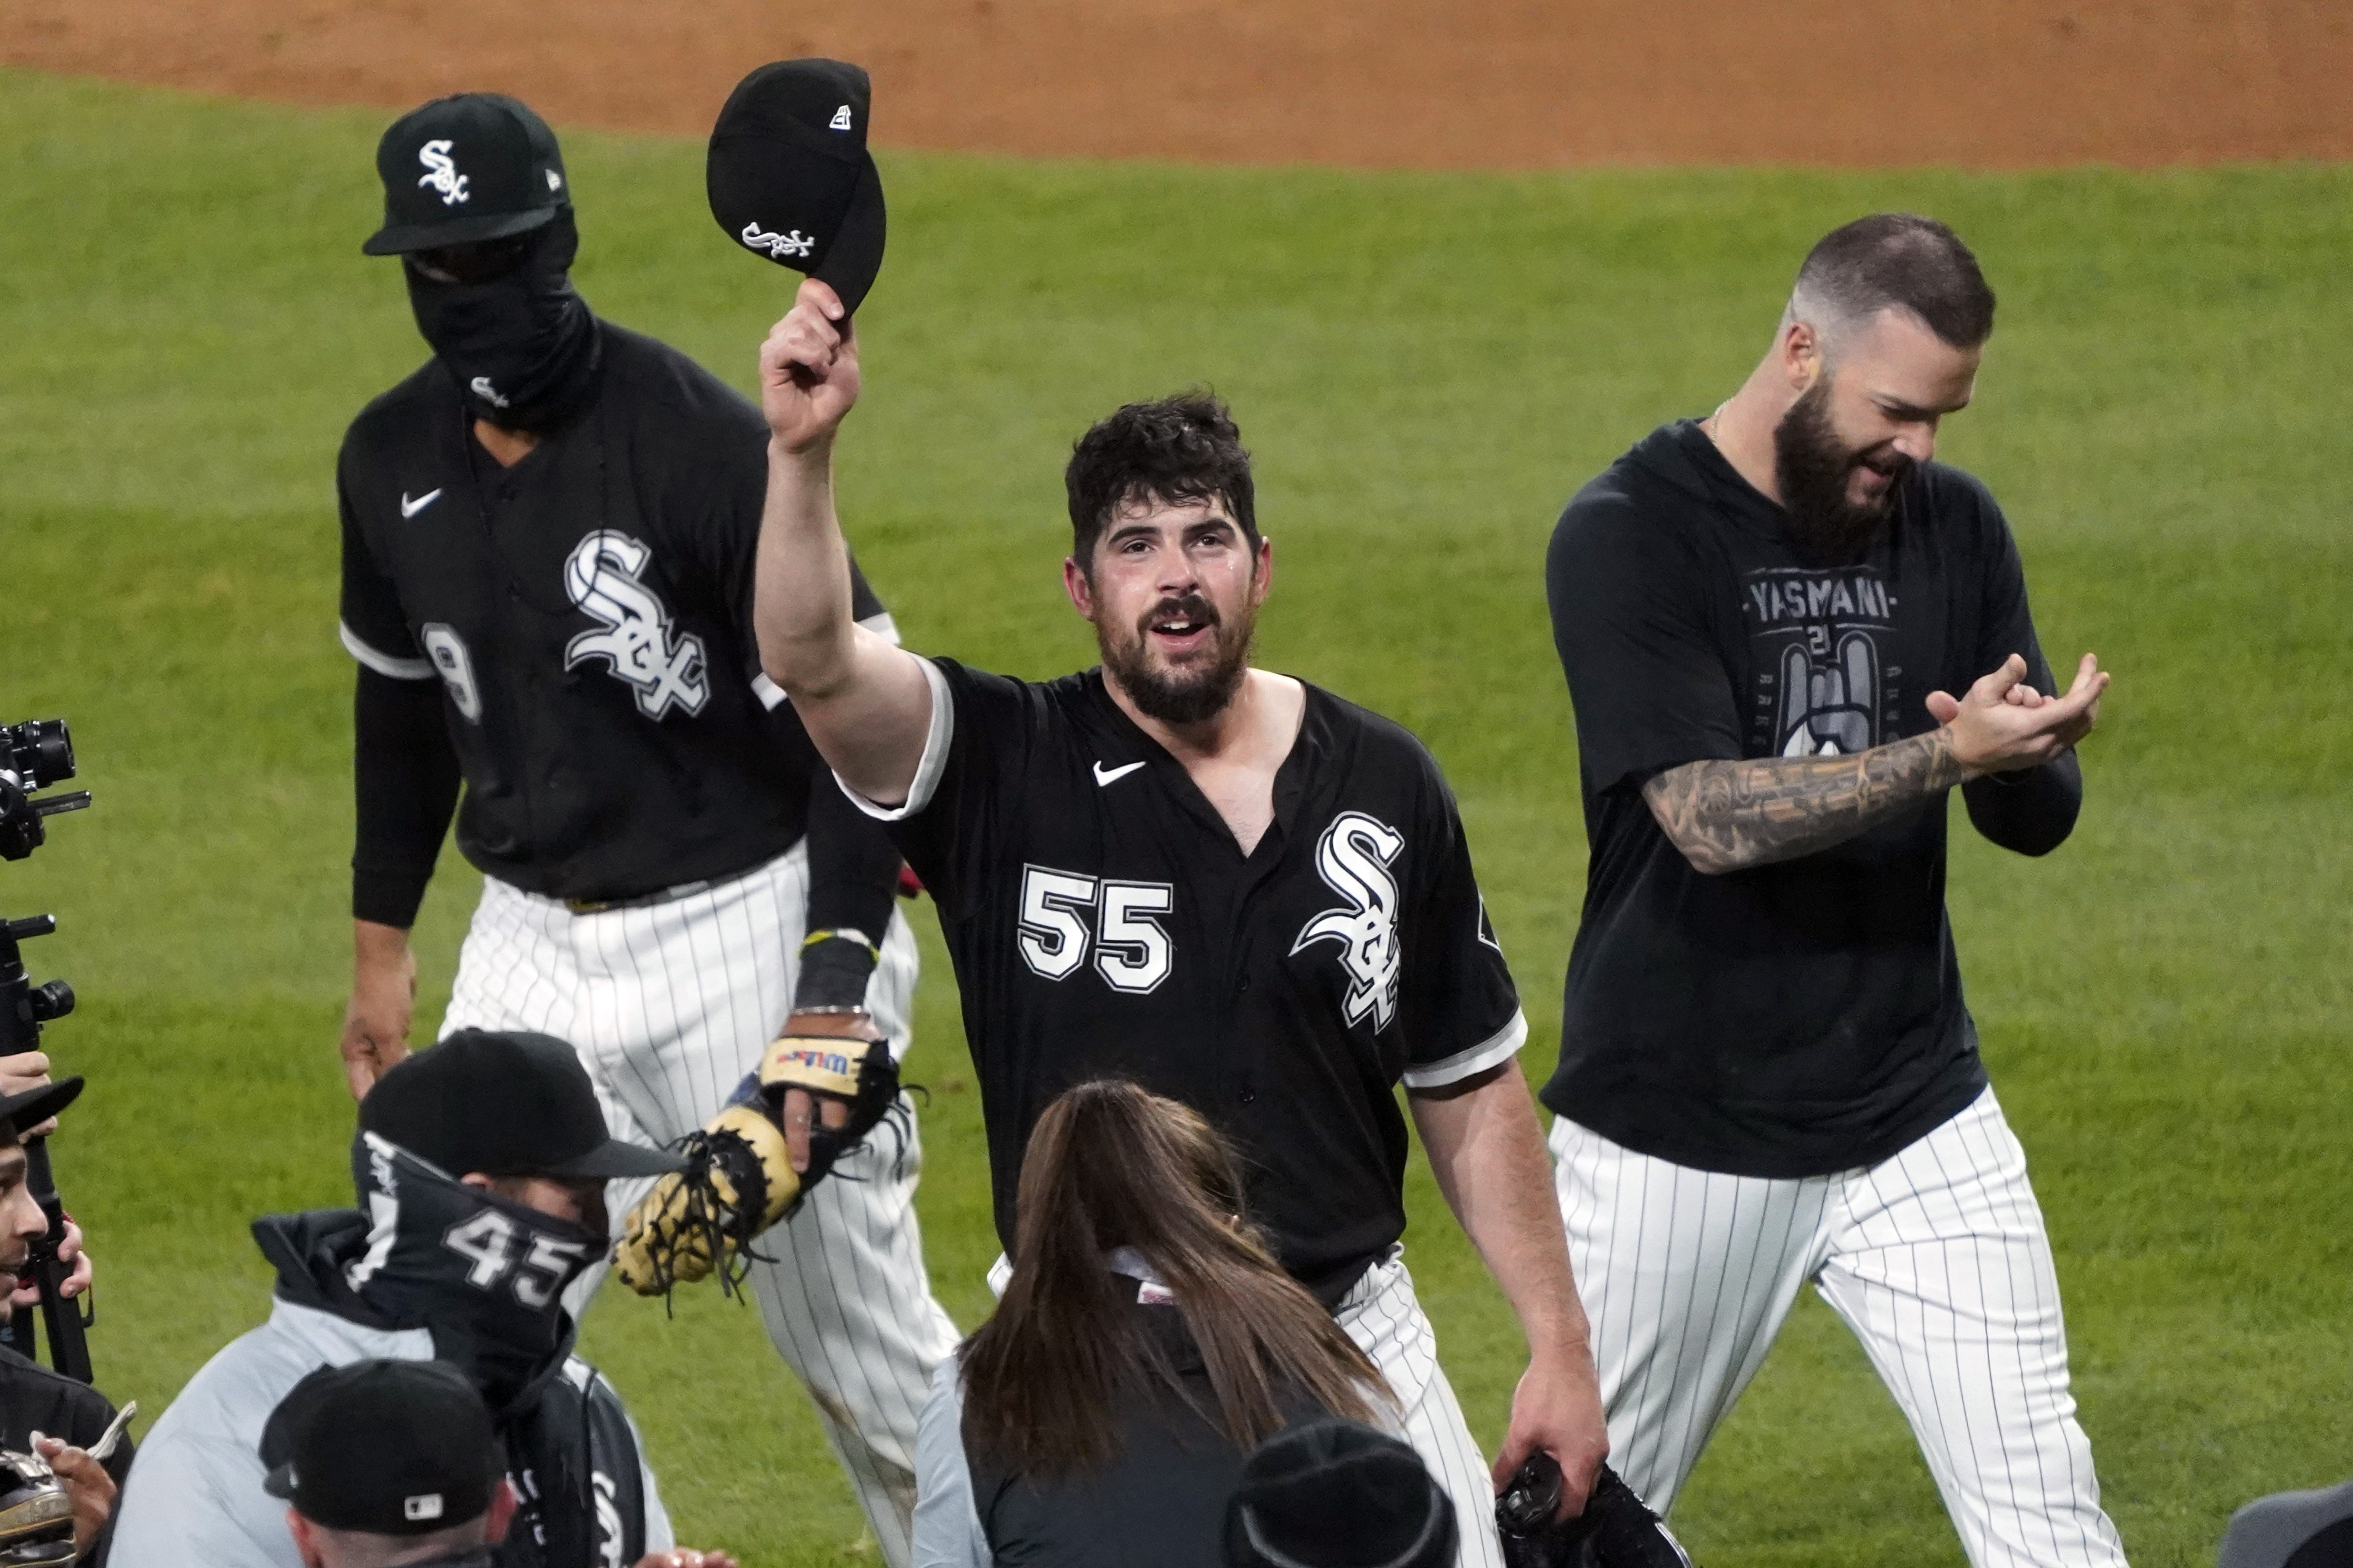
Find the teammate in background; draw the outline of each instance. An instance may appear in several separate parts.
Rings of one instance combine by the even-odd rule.
[[[306,1568],[491,1568],[520,1507],[488,1407],[460,1372],[442,1363],[378,1359],[318,1369],[294,1386],[270,1415],[259,1446],[268,1493],[287,1502],[286,1523]],[[732,1556],[671,1550],[640,1560],[658,1568],[736,1568]]]
[[[939,905],[984,1100],[999,1239],[1016,1241],[1016,1184],[1032,1123],[1063,1089],[1091,1077],[1121,1076],[1193,1108],[1230,1141],[1251,1175],[1250,1211],[1286,1268],[1339,1317],[1398,1396],[1408,1435],[1455,1498],[1469,1563],[1496,1563],[1493,1492],[1398,1257],[1407,1135],[1393,1093],[1400,1079],[1441,1188],[1517,1312],[1532,1353],[1493,1479],[1508,1478],[1536,1445],[1554,1452],[1568,1479],[1563,1508],[1574,1512],[1605,1449],[1590,1360],[1533,1109],[1515,1060],[1526,1026],[1483,910],[1455,804],[1432,758],[1401,728],[1297,679],[1249,667],[1250,632],[1272,576],[1272,547],[1257,533],[1249,458],[1224,408],[1203,395],[1122,408],[1081,438],[1066,473],[1075,543],[1062,571],[1071,603],[1095,626],[1103,666],[1039,686],[913,656],[855,623],[854,580],[831,500],[830,448],[860,386],[857,345],[833,290],[812,279],[761,350],[764,407],[774,433],[756,603],[761,654],[841,781],[893,835]]]
[[[1995,301],[1967,247],[1931,219],[1880,215],[1833,231],[1807,258],[1768,354],[1711,417],[1662,426],[1576,496],[1555,532],[1546,572],[1554,629],[1575,708],[1590,858],[1588,894],[1567,973],[1561,1064],[1545,1091],[1571,1255],[1589,1303],[1615,1466],[1653,1508],[1665,1512],[1809,1279],[1855,1332],[1907,1416],[1975,1566],[2122,1563],[2073,1408],[2052,1258],[2020,1147],[1988,1086],[1944,909],[1948,793],[1957,786],[1974,827],[2003,847],[2041,856],[2068,837],[2081,804],[2075,746],[2091,730],[2106,678],[2085,655],[2065,695],[2053,695],[2009,528],[1980,482],[1930,461],[1940,420],[1969,403]]]
[[[677,1158],[609,1138],[589,1080],[570,1047],[546,1037],[467,1032],[389,1070],[360,1106],[352,1159],[359,1207],[261,1217],[252,1230],[278,1277],[270,1318],[211,1357],[154,1425],[132,1469],[119,1514],[115,1561],[124,1564],[201,1563],[204,1568],[299,1568],[304,1558],[266,1480],[282,1455],[263,1458],[270,1415],[316,1368],[383,1359],[445,1362],[462,1373],[491,1410],[521,1509],[491,1561],[500,1568],[678,1568],[670,1525],[631,1421],[611,1384],[572,1352],[575,1324],[562,1305],[563,1289],[605,1249],[607,1182],[677,1167]]]
[[[767,434],[756,409],[680,353],[594,316],[567,280],[577,241],[567,181],[553,133],[512,99],[475,94],[436,100],[394,123],[378,148],[387,224],[364,248],[397,257],[432,361],[360,415],[342,451],[343,641],[357,660],[355,976],[342,1046],[355,1096],[404,1053],[416,977],[406,939],[464,779],[457,841],[486,878],[441,1028],[528,1029],[564,1037],[580,1049],[616,1137],[666,1145],[710,1121],[777,1034],[881,1037],[904,1053],[917,962],[911,931],[894,908],[898,854],[834,787],[782,694],[760,676],[749,620]],[[910,1133],[848,1158],[791,1221],[764,1237],[750,1278],[769,1337],[810,1391],[889,1563],[904,1565],[915,1423],[932,1372],[957,1335],[930,1294],[912,1197],[921,1153]],[[892,636],[889,617],[853,571],[855,614],[873,636]],[[575,1289],[576,1311],[602,1276],[601,1263]],[[640,1190],[617,1190],[612,1213],[624,1215]]]
[[[1388,1411],[1388,1394],[1364,1352],[1280,1265],[1244,1213],[1244,1184],[1230,1149],[1194,1110],[1120,1079],[1084,1082],[1059,1097],[1038,1120],[1020,1169],[1017,1237],[1004,1300],[937,1375],[919,1431],[916,1568],[990,1568],[1000,1561],[1037,1568],[1194,1568],[1217,1559],[1229,1501],[1254,1447],[1281,1429],[1335,1415],[1366,1423]],[[1422,1462],[1406,1449],[1410,1470],[1429,1484]]]

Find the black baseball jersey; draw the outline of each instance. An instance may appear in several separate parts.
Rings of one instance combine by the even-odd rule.
[[[502,468],[477,443],[459,386],[438,359],[368,406],[349,429],[338,468],[343,528],[342,640],[361,663],[390,678],[443,682],[448,727],[467,784],[458,831],[460,849],[482,871],[545,897],[612,900],[742,871],[782,853],[803,836],[815,752],[759,670],[750,624],[752,574],[765,485],[768,431],[757,408],[684,355],[648,337],[600,321],[599,384],[592,405],[511,468]],[[853,567],[855,612],[863,623],[887,630],[887,616]]]
[[[1746,483],[1697,425],[1684,420],[1659,429],[1578,493],[1556,528],[1546,571],[1554,628],[1575,707],[1590,859],[1587,898],[1567,971],[1560,1066],[1542,1095],[1548,1107],[1623,1145],[1685,1166],[1761,1177],[1795,1178],[1877,1163],[1965,1109],[1986,1087],[1945,906],[1947,803],[1942,795],[1820,852],[1722,875],[1702,875],[1664,835],[1641,792],[1657,772],[1694,761],[1855,752],[1934,729],[1925,698],[1937,689],[1957,695],[2014,652],[2025,657],[2031,684],[2051,690],[2010,531],[1986,488],[1957,469],[1924,463],[1901,481],[1888,531],[1856,564],[1825,569],[1799,559],[1780,508]],[[2073,756],[2013,778],[1975,780],[1961,790],[1973,823],[1996,843],[2040,854],[2067,837],[2081,796]]]
[[[1092,1076],[1122,1076],[1195,1108],[1232,1141],[1244,1163],[1252,1213],[1271,1232],[1287,1268],[1330,1301],[1401,1235],[1407,1133],[1393,1087],[1438,1088],[1507,1060],[1527,1028],[1483,908],[1455,804],[1432,758],[1404,729],[1309,685],[1300,732],[1273,784],[1274,821],[1249,856],[1179,763],[1115,706],[1096,670],[1035,685],[938,660],[929,662],[933,725],[907,804],[881,816],[937,901],[984,1099],[998,1234],[1010,1248],[1020,1155],[1034,1121],[1064,1089]]]

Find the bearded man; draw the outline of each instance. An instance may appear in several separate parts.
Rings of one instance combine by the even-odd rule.
[[[1589,857],[1588,897],[1568,969],[1560,1067],[1544,1092],[1570,1252],[1588,1302],[1617,1468],[1663,1514],[1809,1280],[1857,1334],[1908,1417],[1974,1565],[2122,1563],[2072,1400],[2052,1258],[2021,1152],[1988,1085],[1945,911],[1947,795],[1957,785],[1972,826],[2004,848],[2042,856],[2069,836],[2082,799],[2074,746],[2091,730],[2107,678],[2087,654],[2064,696],[2052,693],[2008,525],[1980,482],[1930,460],[1940,420],[1969,402],[1995,300],[1968,247],[1933,219],[1883,214],[1840,227],[1810,253],[1764,362],[1710,418],[1662,426],[1576,496],[1556,531],[1546,569],[1553,625],[1575,707]]]
[[[1603,1455],[1599,1405],[1535,1118],[1516,1060],[1526,1026],[1482,907],[1456,805],[1430,755],[1402,728],[1297,679],[1250,666],[1251,628],[1273,578],[1273,544],[1259,531],[1250,458],[1224,405],[1198,394],[1123,406],[1083,434],[1064,473],[1073,542],[1060,573],[1071,605],[1095,627],[1101,668],[1035,684],[913,654],[856,625],[847,552],[833,506],[830,450],[860,387],[857,341],[837,295],[813,279],[762,350],[763,402],[773,435],[754,616],[763,663],[853,799],[883,823],[934,898],[957,977],[987,1121],[998,1233],[1010,1249],[1023,1146],[1044,1108],[1080,1080],[1117,1075],[1191,1106],[1232,1141],[1251,1173],[1248,1205],[1287,1268],[1328,1306],[1384,1375],[1403,1431],[1456,1500],[1466,1564],[1500,1563],[1493,1488],[1540,1447],[1561,1463],[1573,1511]],[[1399,1258],[1407,1135],[1394,1091],[1400,1081],[1443,1191],[1519,1315],[1532,1352],[1498,1464],[1486,1466],[1434,1355],[1434,1336]]]

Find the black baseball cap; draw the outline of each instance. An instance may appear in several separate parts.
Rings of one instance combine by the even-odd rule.
[[[731,93],[713,125],[705,168],[712,213],[733,243],[828,283],[853,312],[870,290],[881,265],[886,226],[882,189],[866,142],[871,92],[868,74],[858,66],[825,58],[777,61],[754,69]]]
[[[10,1095],[0,1095],[0,1121],[9,1125],[20,1139],[31,1129],[61,1111],[77,1098],[84,1086],[84,1079],[75,1076]]]
[[[359,1125],[454,1176],[463,1174],[614,1177],[654,1175],[684,1169],[684,1161],[672,1154],[611,1138],[585,1068],[572,1047],[545,1034],[469,1030],[458,1030],[435,1047],[417,1052],[385,1072],[360,1102]]]
[[[489,1411],[480,1394],[457,1368],[439,1362],[367,1360],[338,1367],[321,1367],[300,1381],[270,1414],[259,1442],[267,1492],[290,1503],[305,1518],[327,1528],[395,1536],[420,1536],[486,1515],[506,1467]]]
[[[1246,1459],[1225,1520],[1222,1552],[1226,1568],[1447,1568],[1458,1559],[1458,1535],[1453,1506],[1413,1447],[1356,1422],[1323,1420],[1288,1429],[1265,1441]]]
[[[543,226],[569,203],[569,187],[554,132],[531,109],[513,98],[490,93],[469,93],[438,99],[402,117],[386,131],[377,148],[377,169],[385,187],[385,225],[363,244],[364,253],[380,256],[502,238]]]

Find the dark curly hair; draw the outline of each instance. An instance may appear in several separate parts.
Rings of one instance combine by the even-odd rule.
[[[1227,406],[1209,391],[1198,388],[1150,402],[1126,405],[1091,427],[1076,443],[1064,477],[1073,532],[1072,557],[1088,571],[1103,529],[1123,504],[1147,500],[1171,503],[1221,499],[1255,552],[1258,543],[1250,457]]]

